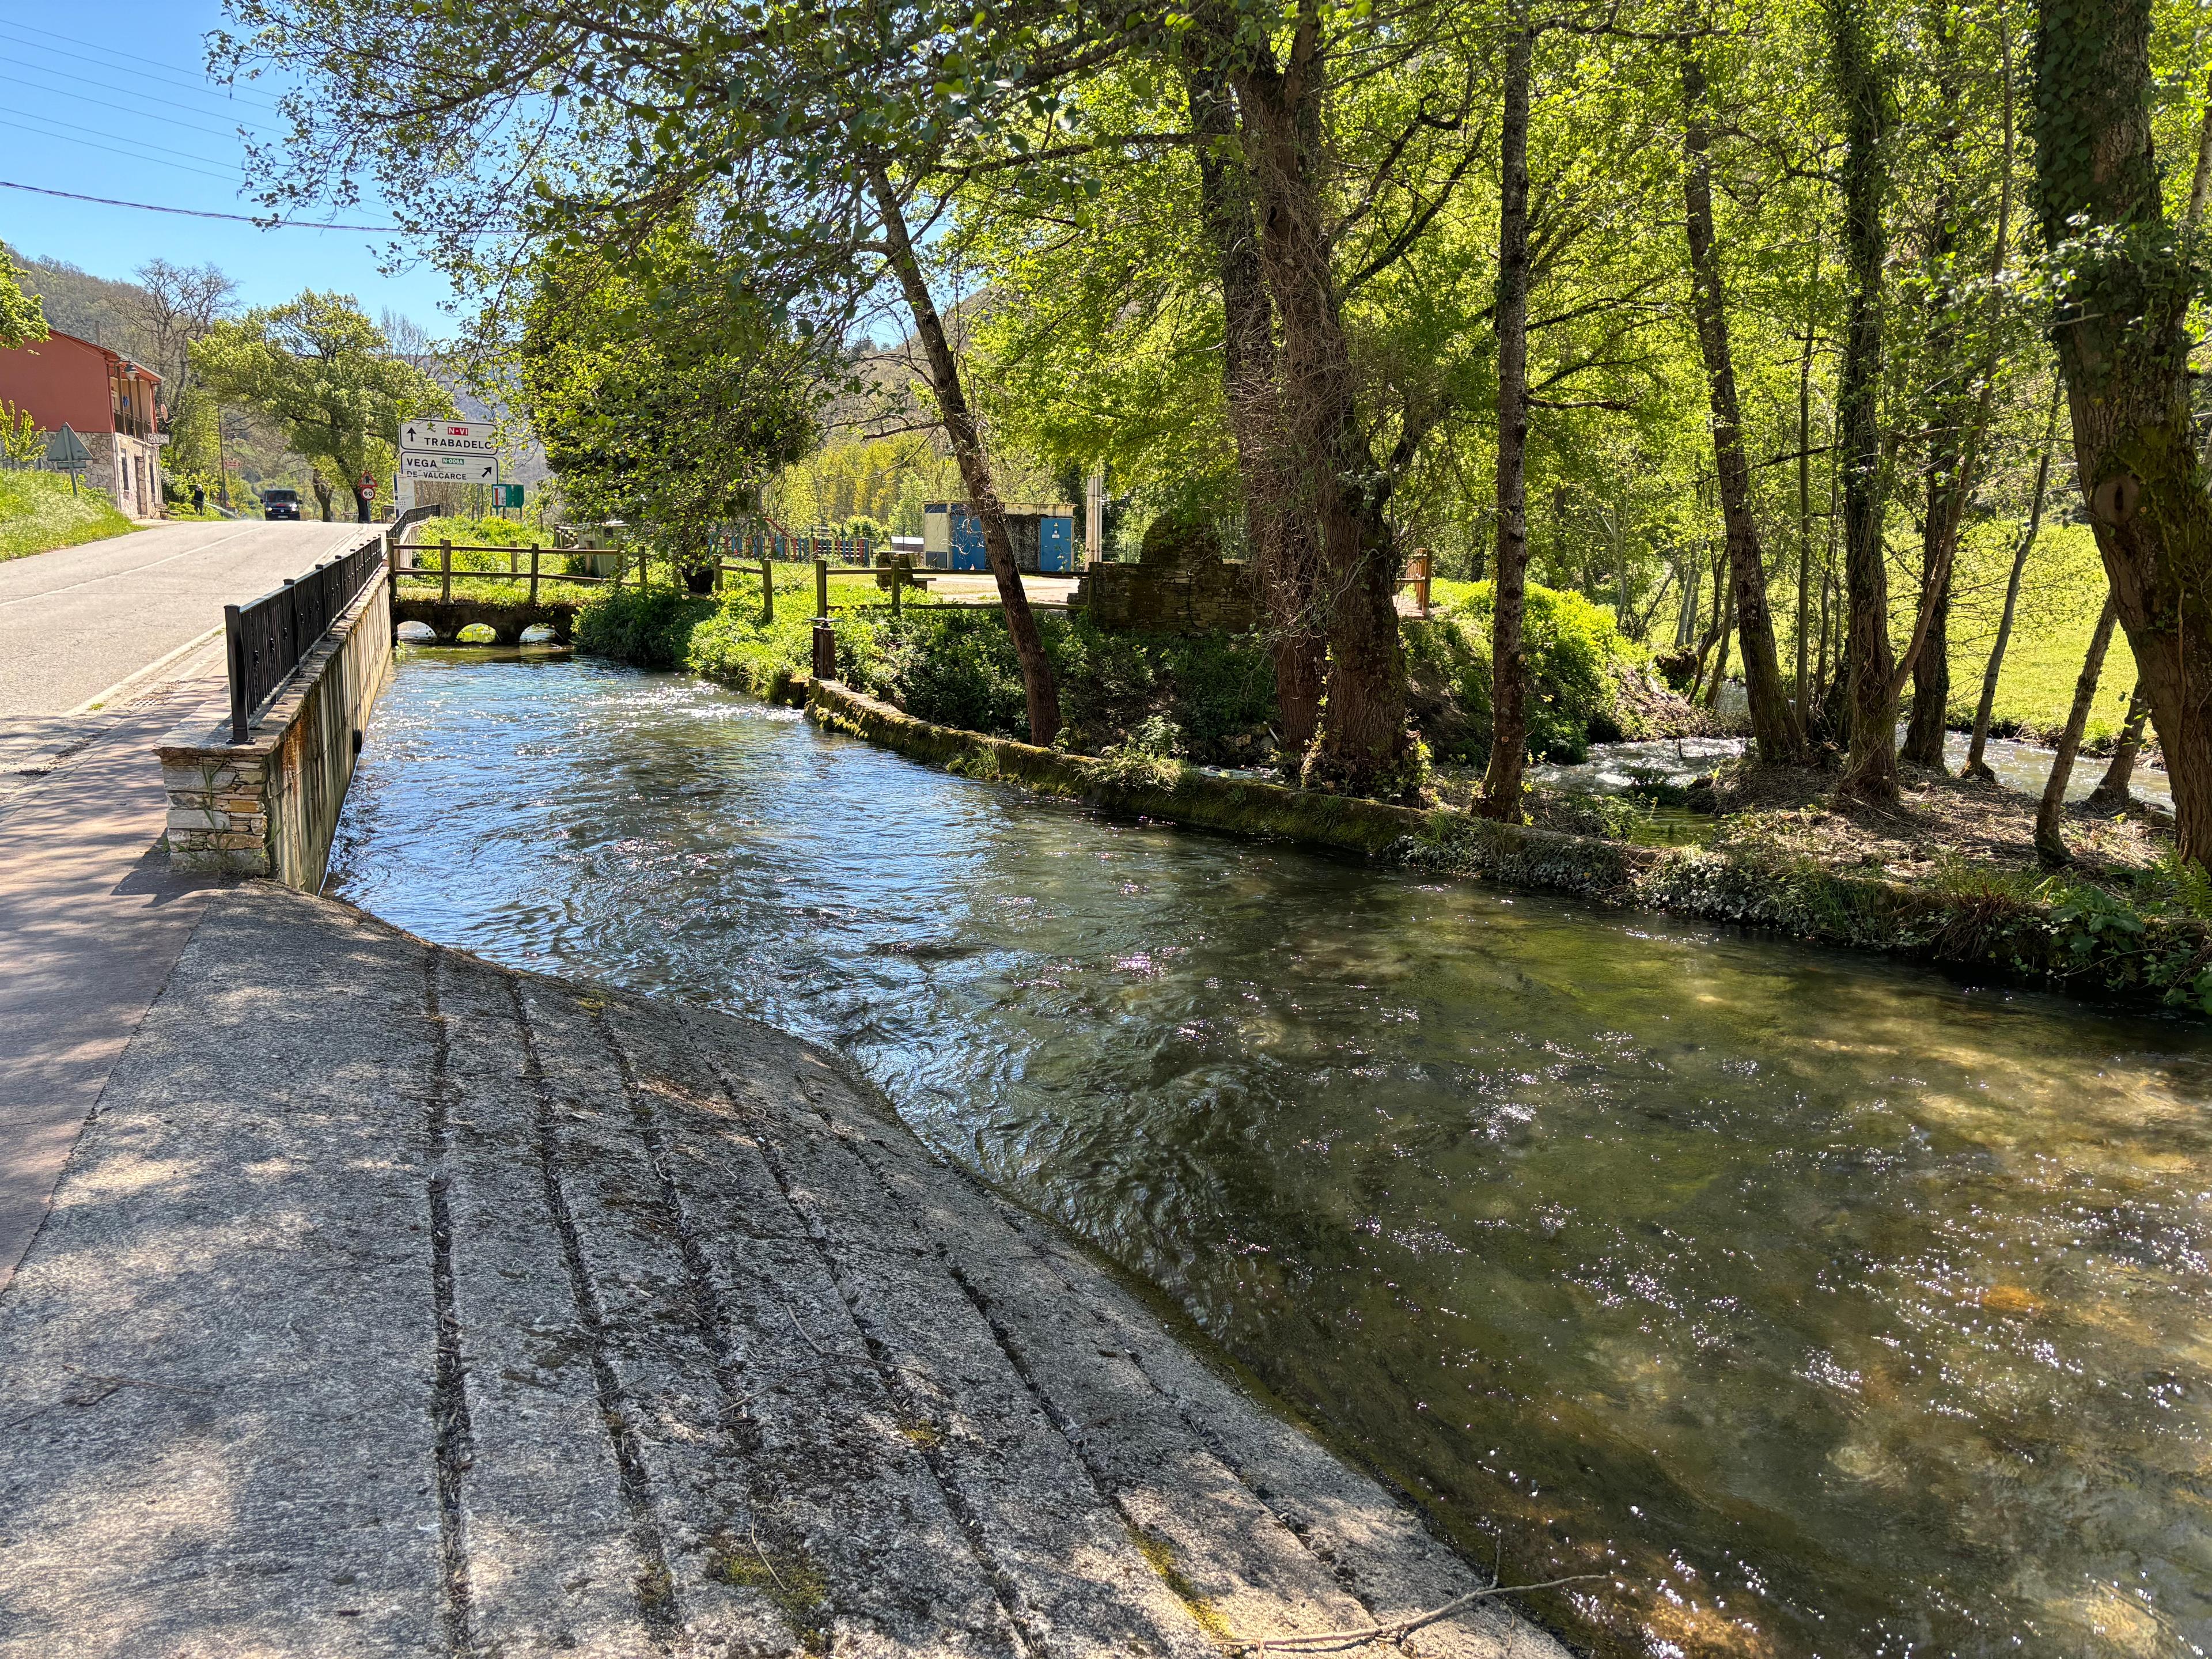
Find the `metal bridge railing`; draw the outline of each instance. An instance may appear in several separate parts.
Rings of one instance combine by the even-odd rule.
[[[281,587],[242,605],[225,605],[233,743],[247,743],[252,727],[301,661],[321,641],[349,605],[383,573],[386,553],[382,537],[319,564],[304,575],[286,580]]]

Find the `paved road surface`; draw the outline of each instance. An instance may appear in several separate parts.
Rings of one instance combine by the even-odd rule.
[[[58,714],[71,709],[219,624],[223,604],[252,599],[351,542],[361,526],[338,524],[240,521],[167,525],[78,547],[0,562],[0,722],[19,716]]]
[[[86,546],[0,563],[0,1288],[44,1216],[54,1182],[114,1065],[198,921],[208,884],[176,877],[154,848],[163,830],[167,803],[152,746],[187,717],[213,721],[227,702],[221,638],[186,648],[219,623],[223,603],[252,598],[354,538],[357,526],[249,523],[167,525]],[[70,713],[135,674],[141,678],[94,713]]]

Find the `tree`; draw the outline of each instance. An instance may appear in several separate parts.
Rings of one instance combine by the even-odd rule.
[[[138,268],[138,319],[151,345],[154,368],[163,376],[164,399],[171,421],[194,389],[194,368],[191,348],[228,313],[239,284],[211,263],[196,268],[178,266],[156,257]]]
[[[1803,743],[1798,720],[1784,691],[1767,598],[1765,556],[1752,507],[1750,478],[1727,307],[1716,241],[1711,196],[1711,126],[1707,107],[1707,75],[1701,46],[1692,42],[1683,48],[1681,70],[1685,117],[1683,179],[1692,309],[1711,400],[1712,438],[1737,633],[1744,655],[1747,694],[1759,756],[1771,764],[1802,759]]]
[[[592,252],[540,260],[520,335],[506,353],[521,405],[543,442],[573,514],[646,526],[689,573],[695,591],[710,586],[712,567],[702,550],[708,529],[758,508],[760,489],[777,470],[807,453],[816,435],[811,407],[818,364],[759,307],[730,302],[726,271],[692,236],[666,231],[653,241],[641,268],[617,269]]]
[[[1498,269],[1494,317],[1498,344],[1497,453],[1497,554],[1493,594],[1492,659],[1492,738],[1479,805],[1485,817],[1521,822],[1522,777],[1526,753],[1528,677],[1522,635],[1526,572],[1528,556],[1525,466],[1528,424],[1528,334],[1530,271],[1528,138],[1535,32],[1523,18],[1507,44],[1504,82]]]
[[[1023,677],[1033,740],[1048,744],[1060,730],[1057,687],[1022,584],[988,453],[932,287],[932,231],[951,207],[947,155],[1051,92],[1086,47],[1041,0],[981,12],[924,6],[897,13],[866,7],[831,12],[794,0],[729,10],[681,5],[524,0],[503,9],[497,30],[455,30],[434,8],[362,9],[345,0],[238,0],[234,10],[252,33],[222,46],[234,69],[270,63],[299,76],[306,89],[288,102],[295,124],[267,195],[271,202],[345,195],[356,172],[379,174],[408,227],[431,239],[454,272],[496,286],[499,277],[477,249],[485,227],[524,203],[521,233],[501,249],[595,250],[610,261],[637,260],[657,225],[687,222],[726,261],[749,260],[750,302],[799,313],[799,325],[841,330],[887,289],[904,301],[942,428],[976,515]],[[455,160],[434,179],[419,165],[426,148]],[[519,114],[519,88],[548,94]],[[365,86],[359,68],[367,61],[389,69]]]
[[[1888,246],[1883,215],[1886,90],[1875,61],[1862,0],[1824,0],[1834,95],[1843,112],[1845,139],[1842,185],[1850,291],[1848,334],[1838,385],[1838,442],[1841,449],[1847,622],[1844,658],[1849,700],[1849,760],[1840,792],[1874,805],[1893,805],[1898,799],[1895,719],[1897,696],[1889,635],[1888,596],[1882,538],[1882,441],[1878,400],[1883,344],[1883,275]]]
[[[2212,659],[2212,502],[2190,416],[2188,309],[2203,281],[2196,224],[2176,227],[2167,219],[2153,143],[2150,0],[2043,0],[2034,50],[2034,136],[2041,229],[2060,284],[2052,335],[2063,366],[2079,476],[2119,623],[2124,628],[2168,766],[2181,855],[2201,865],[2212,858],[2212,678],[2203,665]]]
[[[451,398],[431,377],[390,356],[386,340],[349,295],[306,291],[295,301],[214,324],[189,352],[195,369],[214,396],[258,409],[283,428],[292,450],[313,462],[327,463],[337,477],[349,482],[364,473],[386,470],[381,464],[396,448],[399,422],[413,415],[451,412]]]
[[[12,349],[47,338],[48,330],[38,295],[25,292],[21,281],[21,274],[4,249],[0,247],[0,349]]]
[[[1296,467],[1283,428],[1273,319],[1254,211],[1252,180],[1238,135],[1236,104],[1225,75],[1210,62],[1186,70],[1187,96],[1197,154],[1201,214],[1218,272],[1223,320],[1223,396],[1237,450],[1249,534],[1268,622],[1284,750],[1302,759],[1320,729],[1327,665],[1326,629],[1315,608],[1315,553],[1308,521],[1297,510]]]

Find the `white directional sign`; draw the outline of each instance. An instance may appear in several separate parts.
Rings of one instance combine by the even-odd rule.
[[[469,454],[489,457],[495,454],[495,422],[441,419],[416,418],[401,423],[399,449],[403,452]]]
[[[498,460],[493,453],[454,453],[408,450],[400,452],[398,474],[402,479],[433,479],[470,483],[495,483],[498,482]]]

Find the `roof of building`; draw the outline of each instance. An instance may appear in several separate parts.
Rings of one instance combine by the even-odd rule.
[[[66,340],[96,352],[135,377],[159,383],[164,379],[161,375],[136,361],[96,342],[85,340],[81,337],[59,330],[49,329],[49,337]]]

